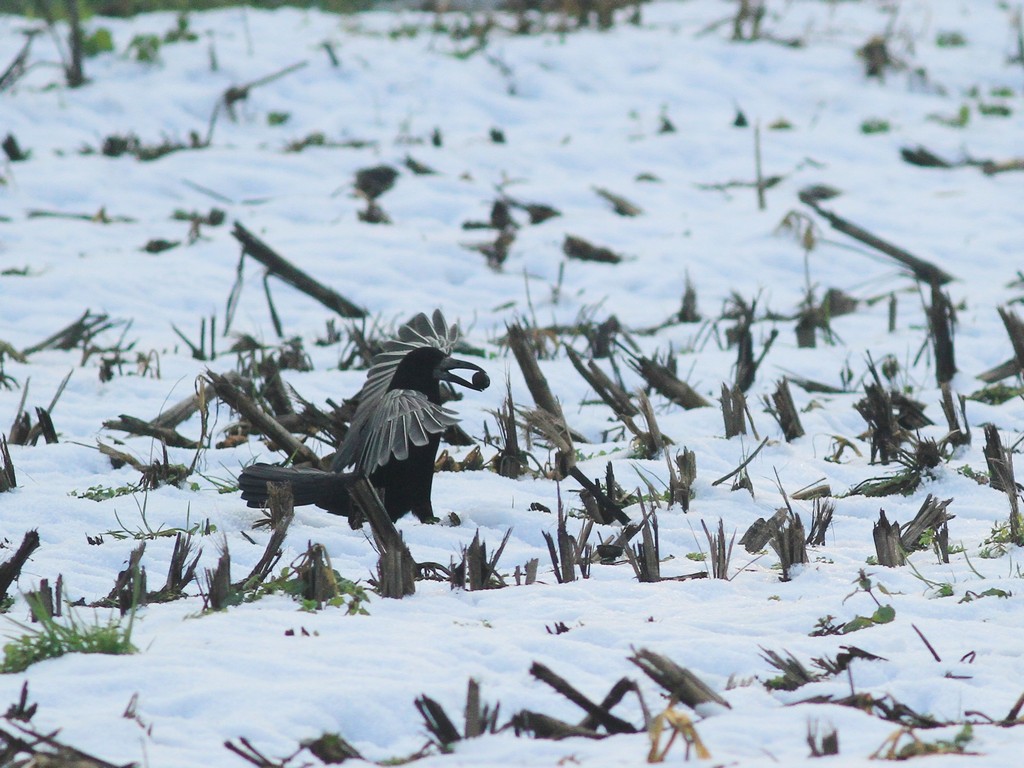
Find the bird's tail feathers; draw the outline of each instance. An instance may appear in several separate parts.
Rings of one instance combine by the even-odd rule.
[[[295,506],[315,505],[335,514],[350,515],[351,503],[348,491],[353,476],[310,468],[283,467],[259,463],[245,467],[239,476],[238,482],[242,497],[249,507],[261,507],[266,504],[268,497],[267,482],[291,483]]]

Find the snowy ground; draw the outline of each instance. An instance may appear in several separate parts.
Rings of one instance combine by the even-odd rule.
[[[828,183],[842,194],[824,205],[953,274],[947,293],[958,306],[954,390],[967,395],[983,387],[976,375],[1013,356],[996,308],[1019,299],[1022,174],[985,175],[976,167],[925,169],[901,161],[899,149],[922,145],[951,161],[1021,156],[1023,72],[1008,4],[989,1],[769,2],[764,32],[805,45],[729,41],[734,4],[696,1],[645,5],[640,26],[516,36],[504,18],[481,50],[415,14],[332,17],[312,12],[227,10],[188,17],[198,40],[163,44],[154,64],[124,54],[134,36],[172,30],[173,15],[86,22],[110,30],[116,51],[86,60],[87,86],[67,90],[50,36],[35,39],[28,73],[0,98],[0,133],[14,135],[30,159],[0,167],[0,340],[25,350],[90,310],[123,322],[94,340],[100,347],[135,342],[124,369],[103,383],[99,355],[49,349],[3,363],[0,416],[5,432],[24,394],[27,411],[47,406],[68,371],[72,377],[52,413],[60,443],[10,447],[19,487],[0,496],[0,536],[11,549],[34,527],[43,541],[17,584],[23,593],[61,574],[70,600],[104,598],[143,532],[212,522],[200,566],[211,569],[225,540],[237,580],[260,558],[268,536],[237,496],[216,493],[248,461],[281,459],[258,441],[203,452],[193,483],[94,502],[81,493],[137,483],[138,471],[112,467],[95,445],[118,441],[144,462],[161,456],[159,444],[102,428],[121,413],[148,419],[188,395],[205,368],[230,372],[238,360],[221,337],[212,363],[196,362],[170,326],[197,340],[200,318],[223,318],[240,251],[229,231],[234,220],[387,325],[440,306],[485,353],[494,386],[454,404],[472,436],[492,432],[507,373],[517,403],[532,404],[515,360],[497,344],[506,323],[524,316],[542,326],[615,316],[631,331],[657,326],[676,314],[688,274],[704,317],[715,320],[733,291],[758,306],[754,351],[779,330],[748,397],[758,434],[771,440],[748,467],[754,494],[711,485],[758,446],[753,435],[725,440],[718,408],[685,411],[652,394],[664,434],[696,452],[698,477],[689,514],[662,506],[659,517],[663,576],[691,573],[704,565],[686,557],[707,548],[700,521],[739,533],[783,504],[775,473],[788,493],[825,478],[837,495],[834,526],[790,581],[780,582],[776,555],[734,551],[730,578],[638,584],[630,565],[595,565],[589,580],[557,585],[542,534],[556,523],[531,503],[557,508],[559,487],[547,479],[508,480],[489,472],[445,473],[435,479],[434,510],[461,517],[461,526],[399,523],[415,559],[447,563],[478,531],[491,548],[512,528],[500,571],[541,558],[540,584],[472,593],[425,581],[407,600],[371,599],[366,616],[301,612],[289,597],[273,596],[204,616],[200,596],[138,611],[131,656],[69,655],[0,677],[0,710],[28,683],[35,727],[109,761],[157,766],[243,765],[222,743],[244,737],[266,755],[284,759],[304,740],[337,731],[372,761],[408,756],[428,741],[413,699],[426,692],[460,724],[467,679],[478,679],[485,702],[501,702],[500,722],[523,708],[576,722],[584,713],[528,673],[541,661],[596,701],[623,675],[636,679],[655,713],[665,708],[658,688],[627,660],[635,648],[648,648],[691,670],[731,704],[696,722],[714,765],[804,764],[809,728],[838,731],[836,766],[862,766],[901,726],[858,708],[804,700],[855,692],[892,699],[950,726],[913,732],[923,742],[952,741],[967,721],[975,724],[968,749],[985,766],[1019,766],[1022,730],[984,723],[1005,718],[1024,689],[1019,549],[986,559],[991,528],[1009,517],[1007,497],[965,475],[987,473],[980,425],[991,421],[1011,445],[1024,429],[1022,402],[966,404],[974,438],[909,497],[842,496],[858,482],[893,470],[870,464],[865,422],[857,412],[868,356],[898,360],[897,385],[927,405],[926,438],[945,434],[921,293],[897,265],[831,229],[796,198],[802,187]],[[553,742],[516,737],[508,731],[432,752],[421,765],[637,765],[648,754],[647,734]],[[666,482],[665,462],[630,459],[628,441],[600,443],[612,417],[560,352],[541,363],[571,425],[594,442],[578,446],[593,477],[613,458],[620,484],[642,487],[641,472]],[[284,373],[297,392],[318,405],[355,394],[365,374],[337,369],[343,345],[317,346],[331,314],[307,296],[270,280],[284,334],[302,337],[314,370]],[[906,523],[929,493],[951,499],[950,564],[923,550],[896,570],[868,565],[878,511]],[[734,349],[724,349],[725,320],[714,335],[705,324],[674,324],[637,340],[647,354],[677,352],[680,375],[712,401],[733,377]],[[804,250],[779,224],[792,209],[814,218],[820,240],[806,264],[819,298],[830,286],[874,302],[832,321],[837,343],[799,350],[792,320],[806,291]],[[365,534],[316,510],[300,509],[289,532],[282,564],[320,542],[342,577],[365,581],[377,562]],[[147,161],[98,154],[105,137],[134,134],[146,145],[201,136],[222,93],[301,61],[307,66],[263,85],[217,120],[209,147]],[[499,188],[516,199],[555,206],[562,216],[521,228],[500,272],[467,245],[495,238],[491,230],[465,231],[463,221],[486,220]],[[763,685],[778,674],[761,649],[790,653],[806,665],[851,644],[884,658],[785,693]],[[849,367],[850,392],[826,396],[792,389],[807,435],[788,444],[760,401],[786,372],[840,386]],[[249,259],[232,331],[279,344],[263,293],[261,268]],[[364,224],[351,184],[357,170],[382,163],[401,168],[395,187],[379,199],[393,225]],[[896,619],[849,635],[810,637],[819,619],[872,615],[877,605],[855,582],[863,568]],[[760,123],[764,174],[783,176],[760,212],[752,187],[702,188],[754,178],[754,123]],[[565,260],[564,235],[578,235],[626,256],[616,265]],[[899,66],[868,80],[856,49],[883,33]],[[189,225],[172,213],[224,209],[228,220],[185,245]],[[0,16],[0,67],[14,59],[29,21]],[[148,539],[144,562],[154,589],[166,573],[173,539]],[[643,209],[639,217],[619,217],[592,188],[608,188]],[[329,143],[293,153],[285,146],[317,132]],[[221,405],[212,426],[215,443],[234,417]],[[401,164],[407,153],[438,173],[415,176]],[[641,727],[635,697],[613,711]],[[157,255],[141,250],[154,238],[183,243]],[[27,622],[28,608],[20,594],[6,617]],[[560,486],[566,508],[580,507],[570,479]],[[888,294],[898,296],[896,331],[888,332]],[[888,120],[889,132],[864,134],[866,120]],[[191,463],[192,451],[169,449],[171,461]],[[832,462],[837,436],[855,445]],[[0,617],[0,631],[15,638],[22,628]],[[993,105],[1009,106],[1010,116],[981,114]],[[333,67],[322,43],[330,41],[341,62]],[[620,360],[628,387],[642,381]],[[155,361],[141,376],[136,351]],[[198,437],[198,416],[179,429]],[[793,502],[807,525],[810,502]],[[929,764],[964,765],[956,754]],[[733,127],[739,109],[750,126]]]

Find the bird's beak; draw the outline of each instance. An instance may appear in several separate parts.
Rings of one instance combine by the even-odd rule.
[[[434,372],[435,377],[440,380],[458,384],[477,391],[482,391],[490,386],[490,378],[481,367],[470,362],[448,357],[439,363]],[[466,369],[475,371],[471,380],[467,380],[452,372],[453,369]]]

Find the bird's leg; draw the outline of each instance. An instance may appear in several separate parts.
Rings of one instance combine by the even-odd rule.
[[[430,524],[439,522],[439,518],[434,515],[431,502],[428,499],[425,504],[421,504],[414,507],[412,509],[413,514],[423,523]]]

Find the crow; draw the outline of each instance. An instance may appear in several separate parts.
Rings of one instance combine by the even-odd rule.
[[[267,482],[290,482],[296,506],[313,504],[330,512],[348,517],[354,528],[361,524],[361,516],[353,509],[348,490],[359,477],[367,477],[381,495],[386,510],[393,522],[410,511],[423,522],[434,522],[431,497],[435,458],[442,432],[459,421],[455,413],[441,405],[441,380],[482,392],[491,383],[485,371],[476,364],[450,357],[460,335],[457,325],[449,326],[438,309],[430,319],[422,312],[399,329],[397,337],[386,342],[382,352],[375,357],[358,397],[358,404],[350,426],[329,471],[312,468],[283,467],[259,463],[244,468],[239,477],[239,487],[248,507],[264,507],[268,497]],[[474,370],[470,381],[461,377],[454,370]]]

